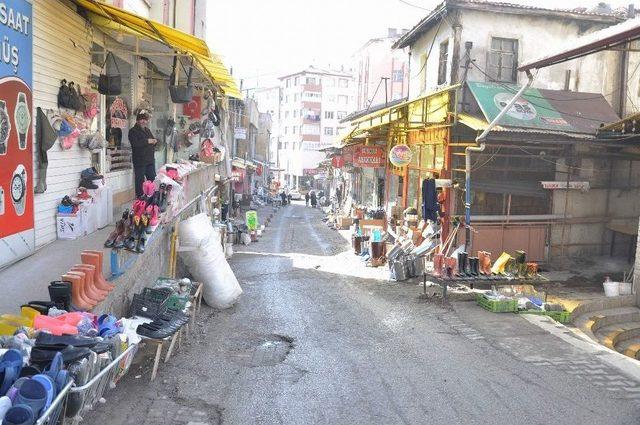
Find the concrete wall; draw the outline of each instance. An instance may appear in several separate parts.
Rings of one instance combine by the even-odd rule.
[[[498,13],[473,10],[461,10],[459,16],[461,26],[460,66],[464,65],[464,44],[468,41],[473,42],[471,56],[478,68],[486,72],[487,66],[487,56],[492,37],[518,39],[518,63],[523,63],[541,56],[543,46],[553,47],[574,38],[605,27],[607,25],[550,17]],[[571,70],[570,90],[610,94],[618,86],[612,70],[617,69],[617,52],[607,52],[540,70],[535,79],[534,87],[552,89],[563,89],[565,85],[565,70]],[[433,91],[438,87],[437,83],[440,45],[444,40],[449,40],[447,75],[447,84],[449,84],[453,51],[453,30],[451,26],[454,19],[450,13],[437,32],[437,24],[416,41],[411,47],[410,94],[411,98]],[[487,77],[479,70],[472,66],[468,73],[468,81],[487,81]],[[527,75],[518,72],[518,83],[523,84]],[[425,66],[424,61],[435,36],[435,42]],[[638,86],[637,75],[631,84]],[[458,71],[461,78],[463,69]]]

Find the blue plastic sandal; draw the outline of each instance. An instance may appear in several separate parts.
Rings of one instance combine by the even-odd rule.
[[[15,349],[9,349],[0,359],[0,396],[4,395],[18,378],[20,374],[23,364],[23,358],[21,352]]]

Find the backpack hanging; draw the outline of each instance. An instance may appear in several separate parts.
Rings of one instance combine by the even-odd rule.
[[[74,83],[72,80],[68,85],[70,104],[69,108],[75,110],[75,111],[79,110],[80,106],[80,99]]]
[[[111,52],[108,52],[106,56],[105,60],[101,68],[105,73],[101,73],[99,77],[98,88],[98,93],[105,95],[119,95],[121,92],[121,87],[122,85],[120,72],[115,58]],[[117,74],[109,75],[106,70],[106,65],[110,56],[116,67]]]
[[[72,102],[72,95],[66,79],[63,79],[59,88],[57,103],[58,103],[58,107],[73,109]]]

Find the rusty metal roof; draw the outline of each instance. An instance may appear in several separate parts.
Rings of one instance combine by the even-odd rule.
[[[515,13],[518,11],[529,11],[531,15],[543,15],[565,19],[574,19],[584,21],[600,22],[604,24],[613,24],[626,20],[626,15],[624,12],[614,11],[607,13],[589,11],[583,8],[569,9],[552,9],[518,4],[506,2],[497,2],[482,0],[445,0],[434,8],[426,17],[421,20],[410,30],[393,44],[391,48],[403,48],[409,46],[443,16],[450,9],[466,9],[481,10],[501,13]]]

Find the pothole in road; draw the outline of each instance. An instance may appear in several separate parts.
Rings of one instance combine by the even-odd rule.
[[[256,347],[254,349],[249,362],[249,367],[269,366],[273,366],[283,362],[294,347],[294,339],[288,336],[275,334],[269,336]]]

